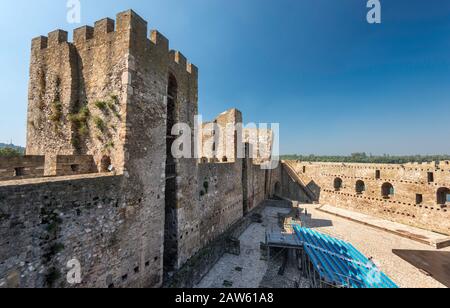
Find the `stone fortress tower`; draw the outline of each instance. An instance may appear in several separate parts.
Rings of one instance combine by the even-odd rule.
[[[85,26],[74,30],[72,43],[67,42],[67,32],[58,29],[47,36],[33,39],[30,78],[27,146],[26,155],[44,155],[50,158],[57,155],[92,155],[95,167],[100,172],[106,172],[109,168],[139,181],[135,187],[154,196],[156,204],[165,199],[167,225],[177,225],[177,211],[189,206],[189,201],[195,199],[197,169],[195,160],[176,161],[171,155],[171,143],[175,137],[171,135],[171,127],[178,122],[188,123],[194,129],[194,117],[198,109],[198,70],[178,51],[169,50],[169,41],[156,30],[147,37],[147,22],[132,11],[118,14],[116,21],[106,18],[95,23],[94,27]],[[166,250],[172,250],[170,260],[176,260],[177,250],[176,239],[178,232],[185,232],[181,230],[166,230],[171,234],[167,236]],[[199,223],[192,217],[191,225],[195,226]]]
[[[198,69],[179,52],[170,50],[168,40],[157,31],[148,32],[146,21],[131,10],[117,14],[116,20],[104,19],[95,23],[94,27],[85,26],[74,30],[73,42],[68,42],[68,32],[58,30],[32,40],[30,73],[26,156],[0,159],[0,287],[160,287],[165,282],[176,281],[175,285],[190,286],[205,274],[228,248],[239,254],[240,247],[229,235],[251,221],[253,215],[247,215],[265,200],[274,196],[287,198],[295,202],[329,204],[444,234],[450,234],[450,162],[396,165],[380,164],[313,163],[287,160],[271,171],[261,167],[271,156],[275,141],[273,131],[259,128],[245,128],[240,136],[238,132],[210,131],[209,126],[243,123],[243,115],[238,109],[230,109],[202,127],[200,134],[190,137],[200,145],[200,158],[174,158],[171,149],[175,139],[171,131],[174,123],[186,123],[195,132],[195,117],[198,113]],[[72,284],[65,278],[74,263],[81,267],[81,283]],[[244,156],[237,155],[241,139],[244,144]],[[436,248],[450,243],[449,239],[435,244]],[[254,160],[249,153],[259,153]]]
[[[80,287],[159,287],[200,250],[214,240],[272,193],[271,182],[276,173],[262,169],[249,158],[239,158],[234,154],[225,161],[204,161],[193,158],[174,159],[171,150],[175,137],[171,135],[172,126],[177,122],[187,123],[194,132],[194,118],[198,113],[198,69],[179,52],[170,50],[168,39],[155,30],[149,34],[146,21],[131,10],[117,14],[116,20],[106,18],[96,22],[94,27],[86,26],[74,30],[72,42],[68,42],[68,33],[60,29],[33,39],[31,55],[26,156],[20,159],[0,161],[0,224],[4,241],[0,244],[0,286],[40,287],[45,286],[70,287],[65,280],[67,262],[73,259],[80,261],[83,275]],[[234,120],[242,121],[242,115],[236,110]]]

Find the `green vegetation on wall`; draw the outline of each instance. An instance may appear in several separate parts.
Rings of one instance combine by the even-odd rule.
[[[88,123],[90,116],[90,111],[88,107],[87,106],[83,106],[77,113],[73,113],[69,115],[69,119],[73,125],[74,133],[72,137],[72,145],[77,149],[79,149],[81,143],[81,139],[82,139],[88,136],[89,132]]]
[[[117,127],[112,123],[109,127],[108,124],[112,122],[111,115],[113,115],[120,120],[120,114],[118,109],[119,101],[118,97],[115,95],[110,95],[109,99],[105,100],[99,100],[94,103],[95,107],[102,112],[102,116],[96,116],[92,119],[96,127],[101,134],[96,135],[98,140],[104,143],[105,150],[110,150],[115,147],[115,143],[111,140],[112,136],[110,129],[116,131]]]
[[[50,120],[56,125],[58,125],[61,120],[62,116],[62,109],[63,111],[62,103],[58,100],[56,100],[51,103],[51,109]]]

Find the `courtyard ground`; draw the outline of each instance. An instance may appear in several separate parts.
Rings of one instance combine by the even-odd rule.
[[[279,275],[280,269],[285,261],[283,251],[278,255],[273,255],[268,262],[261,259],[260,243],[265,243],[266,232],[280,231],[279,216],[289,214],[290,209],[276,206],[283,205],[283,201],[266,201],[264,205],[262,224],[254,223],[240,236],[241,246],[241,256],[225,254],[200,283],[197,287],[204,288],[256,288],[260,287],[275,288],[291,288],[296,287],[305,288],[309,287],[308,281],[301,278],[293,258],[288,259],[283,275]],[[352,221],[319,211],[316,205],[301,205],[300,207],[307,210],[308,215],[303,215],[302,220],[306,222],[307,226],[319,231],[349,242],[367,256],[372,258],[379,268],[389,276],[399,287],[408,288],[444,288],[442,284],[394,254],[393,249],[401,250],[438,251],[430,246]],[[450,251],[450,247],[439,251]]]

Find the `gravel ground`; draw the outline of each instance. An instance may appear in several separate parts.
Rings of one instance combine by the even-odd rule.
[[[260,243],[265,241],[265,236],[266,228],[273,230],[281,229],[278,225],[278,213],[288,214],[291,210],[283,208],[265,207],[263,214],[263,224],[253,224],[244,232],[240,238],[241,244],[241,256],[225,254],[200,283],[197,288],[221,288],[225,287],[240,288],[258,288],[262,285],[269,288],[278,287],[294,287],[294,280],[298,279],[299,273],[294,266],[288,266],[284,276],[278,276],[278,271],[283,261],[280,257],[268,266],[267,261],[261,260]]]
[[[267,269],[267,262],[260,260],[260,243],[264,241],[265,237],[265,229],[263,225],[259,224],[253,224],[241,235],[241,255],[237,256],[229,254],[224,255],[200,283],[197,288],[222,288],[226,287],[239,288],[258,288],[261,281]]]
[[[316,206],[308,205],[301,205],[307,208],[310,216],[310,226],[316,225],[316,230],[331,235],[349,242],[368,257],[373,257],[375,262],[383,272],[385,272],[399,287],[408,288],[445,288],[445,286],[423,273],[407,262],[392,253],[393,248],[394,249],[437,251],[430,246],[413,241],[393,234],[328,214],[315,210]],[[450,251],[449,247],[438,251]]]
[[[282,266],[284,258],[284,252],[276,258],[271,257],[268,267],[268,269],[262,281],[261,280],[260,288],[310,288],[309,280],[301,277],[294,257],[290,255],[289,261],[286,267],[284,274],[280,276],[279,271]]]
[[[277,275],[283,261],[282,257],[271,259],[270,264],[260,259],[260,243],[265,241],[265,230],[273,231],[280,230],[278,223],[278,213],[285,214],[289,213],[290,209],[273,207],[277,202],[270,201],[264,210],[262,224],[253,224],[241,235],[241,256],[225,254],[201,282],[197,287],[204,288],[256,288],[260,287],[273,288],[291,288],[295,287],[308,288],[309,284],[307,280],[301,279],[293,258],[291,258],[283,276]],[[315,210],[317,206],[309,205],[301,205],[308,210],[307,225],[319,231],[349,242],[367,256],[372,258],[379,268],[401,287],[414,288],[441,288],[446,287],[420,271],[416,268],[392,253],[392,249],[423,250],[435,250],[429,246],[354,222]],[[439,251],[450,251],[449,247]]]

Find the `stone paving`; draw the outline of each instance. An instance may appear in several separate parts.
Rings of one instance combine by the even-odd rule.
[[[197,287],[202,288],[221,288],[225,287],[242,288],[258,288],[261,281],[267,269],[267,262],[260,260],[260,242],[263,242],[265,237],[265,229],[263,225],[254,223],[243,234],[240,239],[241,241],[241,255],[237,256],[229,254],[225,254],[202,281]]]
[[[448,235],[444,235],[410,226],[405,225],[380,218],[335,207],[328,205],[319,206],[320,211],[330,214],[345,218],[384,230],[403,237],[409,238],[422,243],[427,244],[435,248],[444,248],[450,246],[450,238]]]
[[[317,206],[311,205],[300,205],[307,208],[310,220],[308,225],[319,231],[349,242],[368,257],[373,257],[375,262],[380,268],[384,272],[400,287],[407,288],[444,288],[446,287],[410,264],[392,253],[393,249],[436,251],[450,251],[450,248],[437,250],[427,245],[380,230],[329,214],[316,210]]]
[[[285,208],[277,208],[268,206],[263,210],[263,224],[254,223],[244,232],[240,238],[241,244],[241,256],[225,254],[200,283],[197,287],[202,288],[221,288],[225,287],[242,288],[259,288],[268,270],[268,265],[267,261],[261,260],[260,243],[265,242],[265,238],[266,228],[273,230],[279,230],[278,221],[278,213],[287,214],[291,211]],[[278,278],[277,283],[292,287],[295,286],[288,283],[295,278],[290,276],[298,276],[298,273],[288,267],[285,275]],[[281,263],[278,258],[271,263],[271,267],[276,267],[277,273]],[[266,278],[265,287],[276,287],[273,285],[268,285]],[[283,283],[283,276],[288,281]]]
[[[279,230],[278,219],[278,213],[288,214],[290,210],[285,208],[278,208],[268,205],[263,212],[263,224],[252,224],[240,237],[242,252],[240,256],[226,254],[221,259],[206,276],[197,287],[206,288],[221,288],[225,287],[240,288],[256,288],[260,287],[273,288],[291,288],[296,287],[305,288],[309,287],[308,281],[301,279],[295,263],[290,259],[283,276],[277,275],[283,261],[283,257],[271,258],[270,263],[260,260],[260,243],[265,241],[265,230],[272,231]],[[392,253],[394,249],[437,251],[430,246],[352,221],[316,210],[318,205],[301,205],[302,208],[307,208],[308,216],[303,215],[303,219],[309,227],[351,243],[368,257],[373,257],[373,261],[400,287],[413,288],[445,288],[443,285]],[[438,251],[450,251],[449,247]]]

